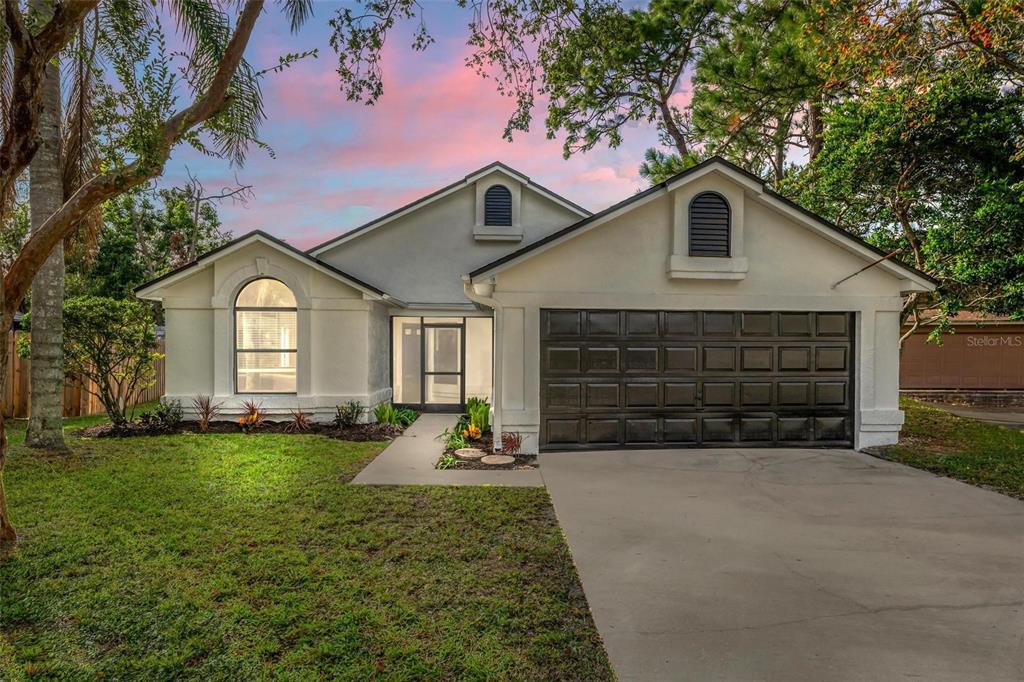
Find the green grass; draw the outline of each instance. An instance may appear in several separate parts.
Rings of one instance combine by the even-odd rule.
[[[905,464],[1019,497],[1024,499],[1024,433],[989,423],[960,417],[918,401],[904,400],[902,404],[906,417],[899,444],[885,449],[886,457]]]
[[[70,438],[71,456],[36,453],[21,446],[23,425],[12,425],[6,489],[22,539],[17,552],[0,567],[0,679],[370,680],[610,679],[612,675],[545,490],[489,488],[368,487],[345,485],[385,444],[341,442],[317,436],[257,435],[198,435],[92,440]],[[69,420],[69,432],[96,419]]]

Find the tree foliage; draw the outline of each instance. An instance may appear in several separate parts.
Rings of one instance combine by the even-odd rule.
[[[1024,318],[1024,166],[1013,158],[1012,150],[1024,139],[1024,100],[1019,90],[1003,90],[987,79],[969,73],[951,75],[922,91],[900,87],[875,88],[871,93],[834,106],[827,115],[824,147],[816,159],[782,186],[802,203],[891,252],[896,250],[909,263],[941,280],[939,297],[912,296],[907,300],[906,314],[917,321],[925,309],[932,310],[928,321],[941,321],[963,309]]]
[[[122,299],[134,298],[134,289],[146,282],[190,262],[200,255],[229,241],[232,235],[223,229],[215,204],[205,199],[194,184],[157,190],[143,189],[127,193],[107,202],[95,258],[91,261],[78,261],[69,276],[69,289],[81,294],[93,294]]]
[[[122,425],[128,421],[128,409],[133,406],[139,392],[152,385],[155,380],[154,362],[160,357],[157,348],[153,315],[150,308],[141,302],[94,296],[69,298],[64,305],[64,340],[65,370],[69,376],[82,375],[91,381],[84,384],[102,403],[113,425]]]

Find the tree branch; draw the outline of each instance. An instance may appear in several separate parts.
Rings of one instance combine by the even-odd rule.
[[[80,218],[104,201],[157,176],[161,173],[173,147],[187,131],[216,115],[228,102],[228,89],[240,63],[256,21],[263,8],[264,0],[247,0],[215,74],[206,90],[194,103],[170,117],[161,127],[160,141],[157,148],[124,167],[96,175],[85,183],[52,215],[36,230],[25,244],[4,279],[6,294],[3,301],[3,312],[12,315],[23,299],[38,269],[58,243],[74,230]]]
[[[77,0],[56,5],[53,15],[37,36],[33,37],[24,25],[18,0],[4,0],[4,17],[14,58],[10,104],[11,109],[0,144],[0,198],[9,197],[16,180],[30,163],[40,145],[39,126],[42,103],[42,82],[47,64],[71,39],[85,15],[96,7],[98,0]],[[7,199],[0,199],[0,216],[8,212]]]

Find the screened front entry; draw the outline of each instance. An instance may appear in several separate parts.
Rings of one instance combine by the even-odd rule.
[[[392,371],[393,399],[394,403],[414,406],[427,410],[460,410],[468,397],[490,398],[492,374],[492,319],[480,317],[393,317],[392,322]]]

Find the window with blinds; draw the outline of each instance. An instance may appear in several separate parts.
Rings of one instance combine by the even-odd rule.
[[[512,196],[510,190],[502,185],[493,185],[485,191],[484,202],[485,226],[512,226]]]
[[[720,195],[713,192],[705,192],[698,195],[691,201],[689,209],[689,256],[730,257],[730,212],[728,202]]]
[[[240,291],[235,304],[235,327],[236,393],[296,393],[297,314],[295,297],[286,285],[275,279],[264,278],[252,281]]]

